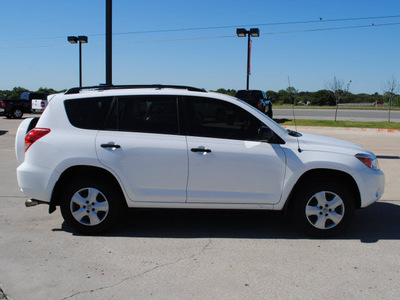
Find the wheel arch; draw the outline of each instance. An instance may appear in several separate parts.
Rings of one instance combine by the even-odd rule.
[[[122,188],[120,184],[113,174],[103,168],[91,166],[74,166],[67,169],[62,173],[60,177],[56,183],[54,188],[52,194],[49,207],[49,213],[55,212],[56,206],[60,206],[60,196],[63,190],[63,187],[74,178],[81,176],[90,176],[96,178],[102,178],[111,184],[117,191],[120,195],[123,200],[123,205],[127,205],[125,197]]]
[[[312,169],[304,173],[297,181],[288,197],[288,198],[283,209],[287,209],[294,200],[294,196],[297,189],[298,189],[307,182],[311,181],[324,180],[333,180],[338,182],[346,186],[353,195],[354,203],[354,208],[361,208],[361,197],[359,189],[357,184],[354,178],[349,174],[345,172],[337,170],[331,169]]]

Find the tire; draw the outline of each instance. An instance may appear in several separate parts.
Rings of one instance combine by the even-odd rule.
[[[273,114],[272,109],[272,105],[268,104],[267,104],[264,109],[264,114],[268,116],[268,117],[272,119]]]
[[[77,177],[67,185],[61,197],[61,201],[60,206],[62,215],[66,223],[72,227],[75,231],[86,234],[97,234],[105,231],[115,225],[117,218],[122,214],[122,198],[120,194],[114,186],[110,185],[109,181],[102,179],[95,179],[88,177]]]
[[[289,215],[298,226],[309,235],[315,237],[326,238],[336,236],[348,227],[354,215],[354,200],[352,194],[346,186],[327,177],[322,180],[307,183],[299,188],[295,193],[289,207]]]
[[[13,110],[12,113],[12,117],[16,119],[18,119],[22,118],[23,114],[22,110],[18,108],[17,108]]]

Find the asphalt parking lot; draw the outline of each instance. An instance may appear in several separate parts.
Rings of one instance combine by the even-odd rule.
[[[43,205],[26,209],[24,205],[25,198],[18,188],[15,174],[16,164],[14,149],[14,140],[17,127],[21,120],[8,120],[0,115],[0,286],[9,299],[236,299],[398,299],[400,295],[400,190],[399,182],[400,166],[400,132],[355,129],[303,128],[298,130],[340,138],[355,142],[373,151],[380,159],[381,168],[386,174],[386,190],[381,200],[369,207],[356,212],[353,222],[349,229],[338,238],[327,240],[311,239],[296,230],[285,216],[278,212],[241,211],[159,210],[135,210],[114,230],[102,236],[85,236],[72,233],[63,222],[59,210],[48,216],[48,207]]]

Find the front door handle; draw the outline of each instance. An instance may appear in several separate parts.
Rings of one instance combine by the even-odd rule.
[[[213,152],[209,149],[201,148],[192,148],[191,151],[193,152],[208,153]]]
[[[121,148],[121,147],[120,145],[110,144],[101,144],[101,147],[104,148]]]

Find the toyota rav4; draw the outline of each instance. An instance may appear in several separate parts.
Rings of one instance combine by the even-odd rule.
[[[64,94],[54,95],[39,120],[26,118],[19,126],[16,138],[17,174],[19,187],[28,198],[25,205],[32,206],[41,203],[49,204],[50,214],[59,206],[64,219],[74,230],[89,234],[102,232],[115,224],[127,208],[184,208],[285,210],[293,221],[311,236],[327,237],[336,235],[347,227],[355,210],[372,204],[382,196],[384,189],[384,176],[373,153],[350,142],[287,130],[247,103],[235,98],[190,87],[178,86],[148,85],[144,86],[104,86],[70,89]]]

